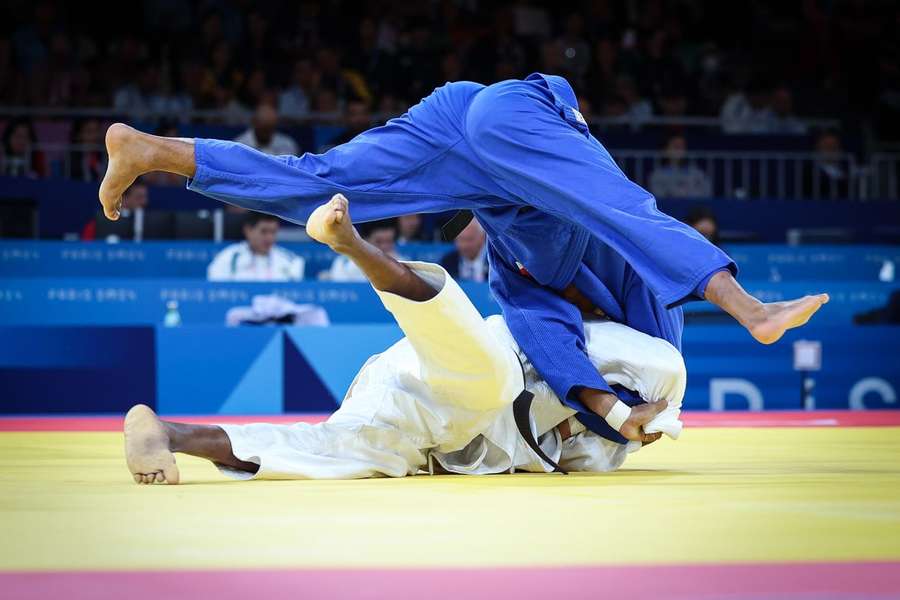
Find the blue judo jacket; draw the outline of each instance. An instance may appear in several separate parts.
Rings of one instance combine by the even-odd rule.
[[[367,221],[413,213],[470,209],[488,234],[491,269],[490,284],[514,338],[542,376],[563,402],[579,411],[579,419],[591,430],[621,443],[625,440],[576,398],[581,387],[611,391],[631,405],[643,401],[627,390],[611,389],[586,356],[582,313],[559,294],[571,283],[610,318],[681,347],[683,319],[680,303],[701,297],[710,276],[724,268],[737,273],[732,260],[693,229],[659,211],[651,194],[625,177],[603,145],[590,134],[570,85],[561,77],[535,73],[524,80],[510,80],[487,86],[471,82],[446,83],[401,116],[321,155],[270,156],[233,142],[198,139],[195,143],[196,173],[187,188],[229,203],[304,224],[312,210],[340,191],[351,200],[354,221]]]

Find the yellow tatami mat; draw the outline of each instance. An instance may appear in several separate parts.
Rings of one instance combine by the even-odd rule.
[[[212,465],[179,455],[183,486],[136,486],[124,465],[122,434],[75,432],[0,432],[0,528],[9,542],[0,545],[0,569],[8,571],[300,567],[439,567],[812,561],[875,561],[900,559],[900,427],[851,428],[775,428],[687,429],[680,441],[663,440],[631,456],[621,471],[609,474],[462,476],[420,476],[394,480],[241,482],[225,479]]]

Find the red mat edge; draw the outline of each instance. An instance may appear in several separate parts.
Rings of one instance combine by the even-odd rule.
[[[752,412],[685,412],[683,417],[686,427],[743,428],[750,427],[875,427],[900,426],[900,410],[873,410],[867,411],[847,410],[843,411],[774,411]],[[122,416],[0,416],[0,432],[47,431],[122,431]],[[282,423],[308,422],[313,423],[323,421],[328,416],[323,414],[296,414],[292,415],[220,415],[164,416],[169,420],[190,423],[232,423],[239,424],[257,422]]]
[[[412,569],[288,569],[176,571],[0,572],[0,589],[20,600],[57,597],[63,589],[66,600],[104,599],[155,600],[162,598],[215,598],[219,600],[253,597],[274,600],[292,598],[428,598],[432,600],[525,598],[568,597],[620,597],[638,600],[734,596],[743,598],[798,597],[809,598],[811,594],[863,595],[867,598],[895,597],[900,590],[900,562],[870,562],[862,563],[787,563],[599,566],[579,567],[432,568]]]

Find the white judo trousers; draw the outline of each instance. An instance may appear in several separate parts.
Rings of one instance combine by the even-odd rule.
[[[407,337],[367,361],[351,385],[339,409],[323,423],[220,425],[229,438],[235,458],[260,465],[256,475],[219,466],[223,473],[237,478],[288,479],[344,479],[386,476],[399,477],[436,469],[465,474],[503,473],[518,470],[542,472],[552,470],[525,444],[513,420],[512,402],[525,387],[534,394],[530,426],[543,451],[568,471],[609,471],[618,468],[641,443],[617,444],[586,430],[572,416],[576,412],[562,404],[520,352],[500,315],[483,319],[455,281],[439,265],[407,261],[407,265],[437,290],[436,296],[422,303],[375,290]],[[667,400],[670,406],[644,428],[648,432],[661,431],[676,439],[682,426],[679,416],[687,379],[681,354],[669,343],[613,322],[585,322],[587,354],[607,381],[638,392],[645,401]],[[556,426],[568,419],[574,435],[563,442]]]

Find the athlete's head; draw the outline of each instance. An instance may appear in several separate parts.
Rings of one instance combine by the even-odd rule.
[[[261,103],[257,108],[253,121],[254,132],[258,143],[262,145],[268,144],[275,134],[278,121],[278,112],[274,107],[266,103]]]
[[[245,238],[253,253],[259,255],[268,255],[272,247],[275,243],[279,227],[279,222],[278,218],[267,214],[252,212],[248,212],[245,218],[243,226],[243,233]]]
[[[359,228],[360,233],[364,239],[386,254],[394,254],[397,228],[395,219],[386,219],[362,224]]]

